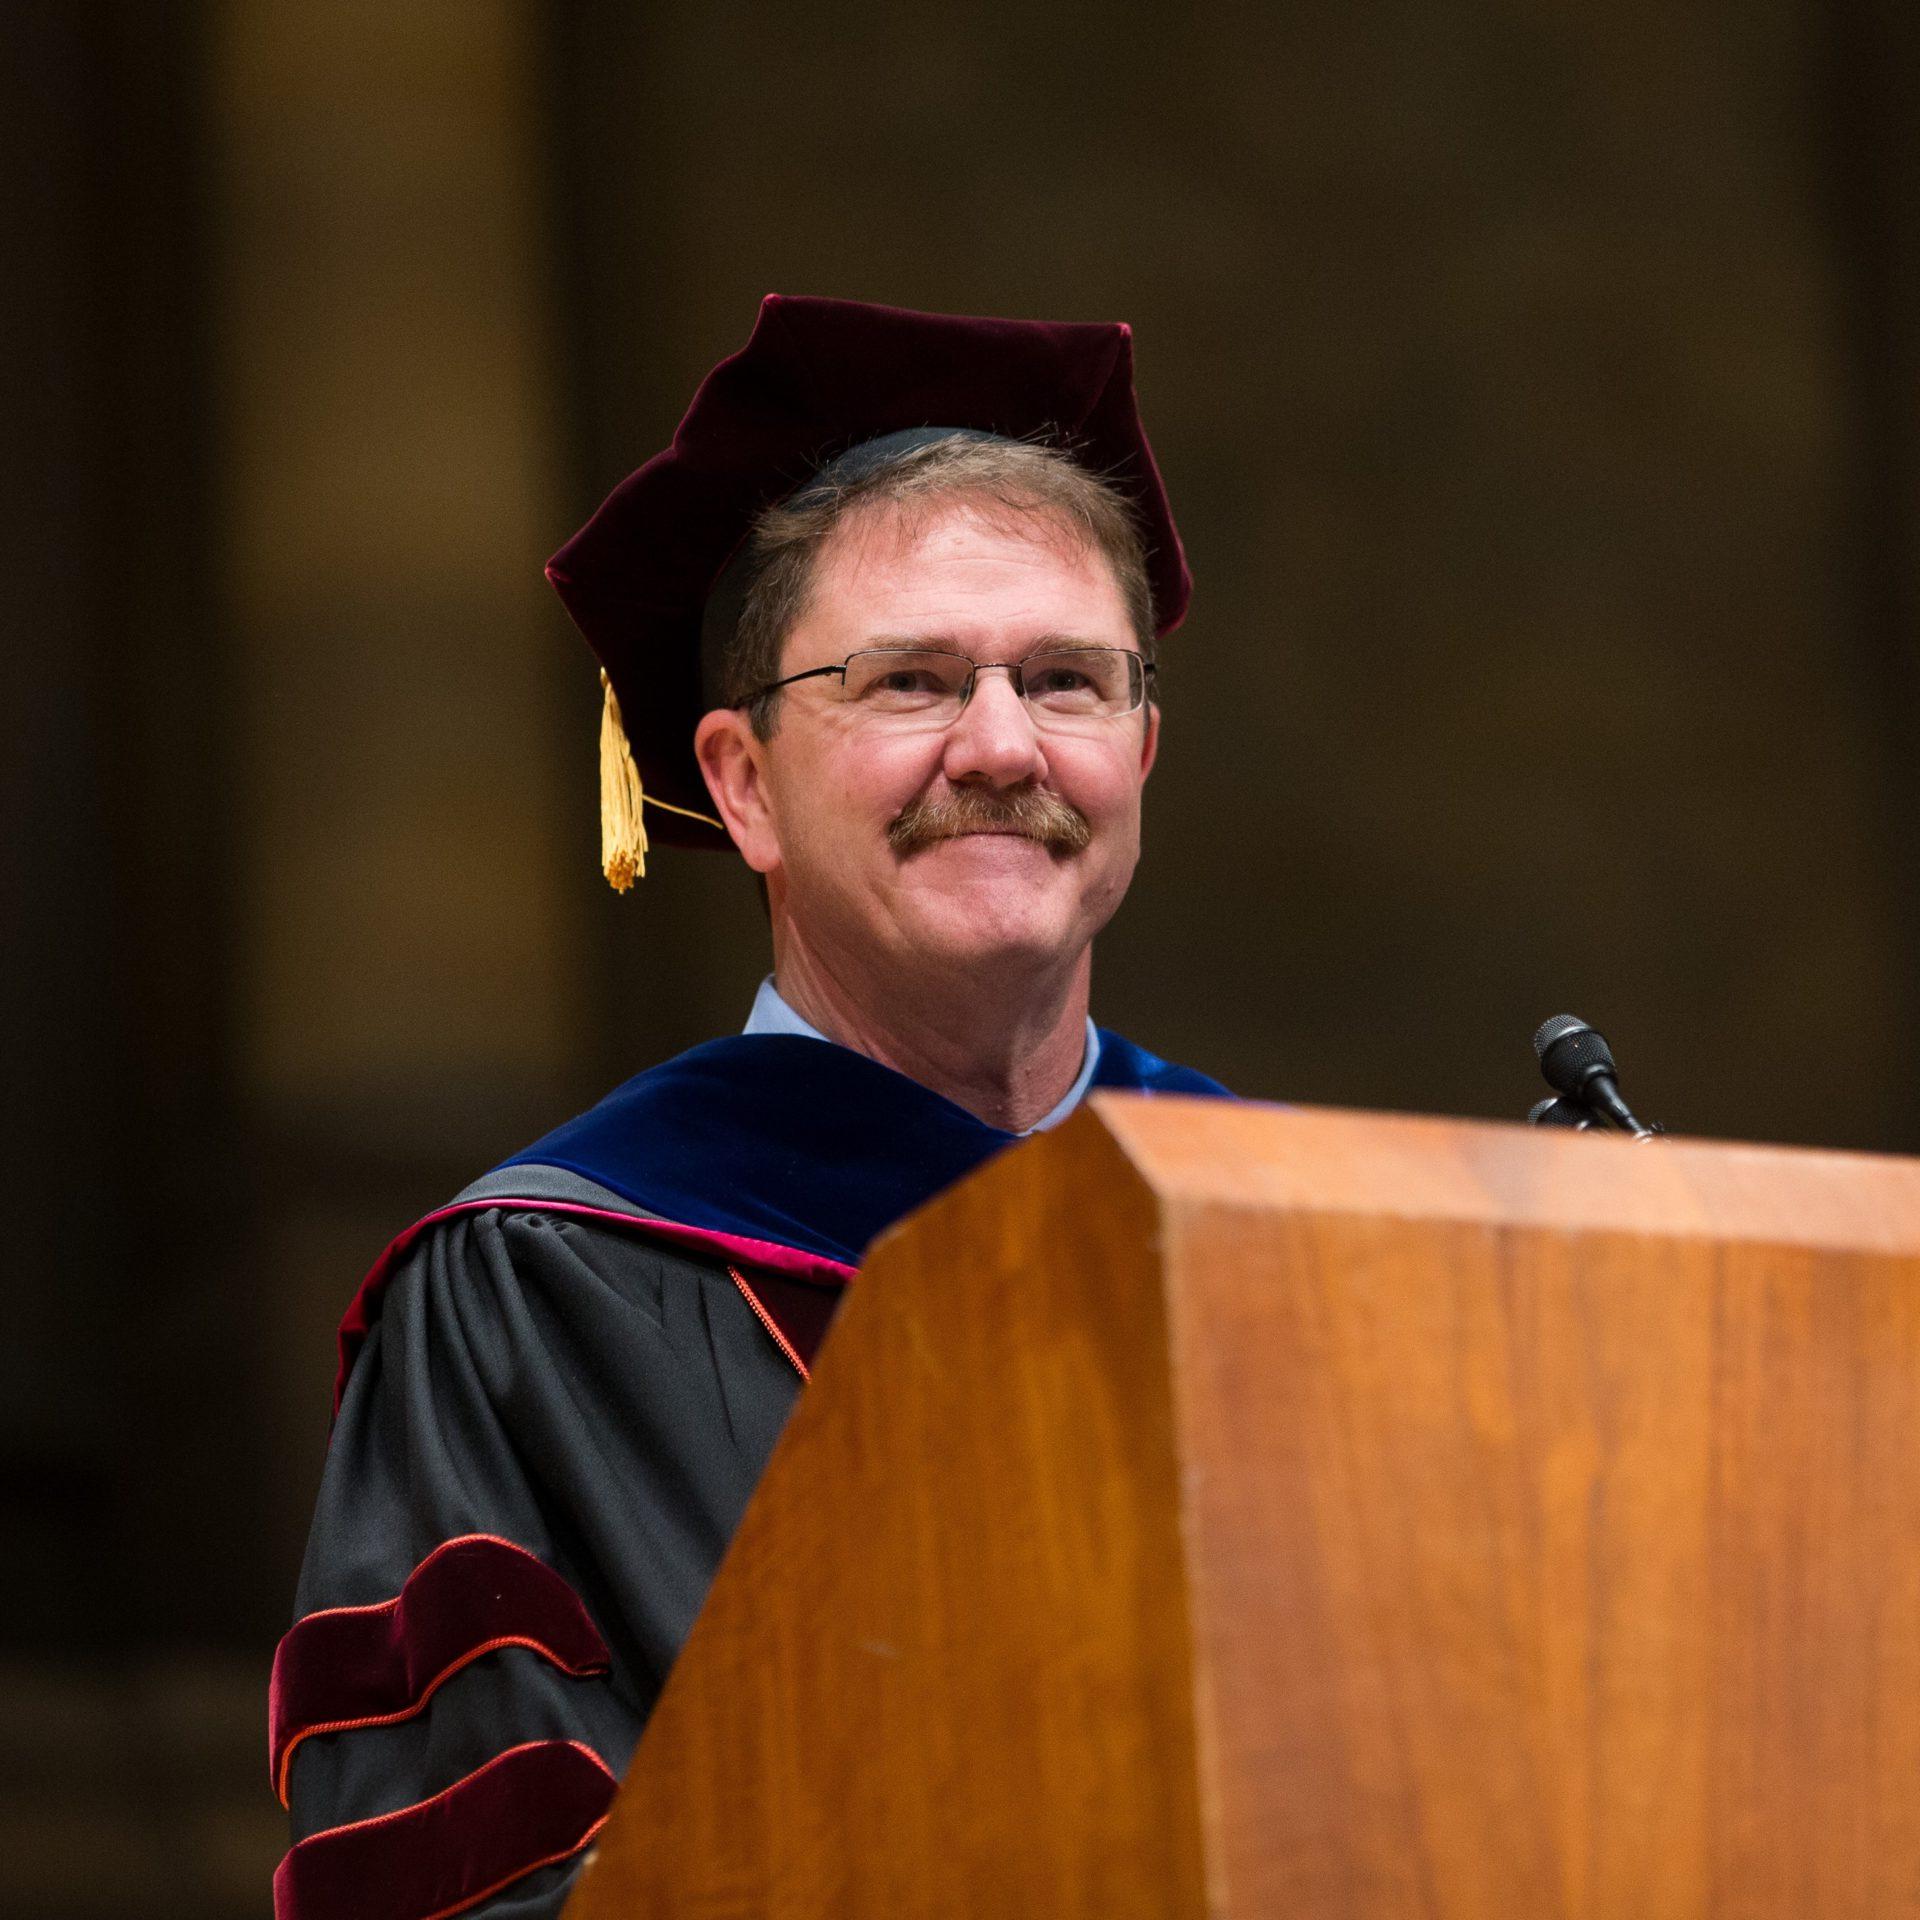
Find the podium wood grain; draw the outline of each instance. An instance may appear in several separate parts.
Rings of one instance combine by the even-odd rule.
[[[1920,1168],[1901,1160],[1673,1142],[1655,1146],[1414,1119],[1104,1096],[1067,1126],[1004,1156],[883,1240],[853,1289],[657,1710],[569,1916],[1351,1916],[1353,1920],[1763,1920],[1920,1914]]]

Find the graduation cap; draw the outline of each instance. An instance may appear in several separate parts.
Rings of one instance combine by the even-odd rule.
[[[1114,487],[1133,506],[1144,535],[1156,633],[1165,634],[1184,617],[1192,586],[1177,530],[1137,409],[1130,328],[1123,323],[1050,323],[928,314],[849,301],[768,294],[745,347],[714,367],[698,389],[668,448],[627,477],[547,566],[547,575],[601,662],[604,697],[601,750],[603,868],[620,891],[643,871],[647,840],[642,807],[659,809],[658,836],[669,845],[722,846],[725,833],[711,817],[691,742],[699,717],[717,703],[711,635],[702,649],[708,604],[761,511],[795,493],[857,448],[912,428],[954,431],[1055,445]]]

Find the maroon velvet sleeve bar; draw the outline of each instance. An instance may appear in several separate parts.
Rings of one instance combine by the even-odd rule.
[[[394,1599],[366,1606],[322,1610],[306,1616],[282,1639],[274,1661],[269,1707],[272,1779],[284,1805],[294,1750],[310,1735],[397,1723],[421,1711],[439,1687],[474,1660],[507,1646],[532,1649],[570,1675],[607,1672],[611,1658],[601,1634],[574,1590],[558,1573],[525,1549],[490,1535],[471,1535],[445,1542],[416,1567]]]
[[[274,1878],[275,1920],[447,1920],[537,1869],[568,1858],[587,1844],[604,1824],[616,1789],[614,1775],[592,1750],[576,1742],[551,1740],[514,1747],[430,1799],[388,1814],[314,1834],[287,1853]]]

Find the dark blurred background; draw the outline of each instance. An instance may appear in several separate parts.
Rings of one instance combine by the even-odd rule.
[[[596,874],[596,678],[539,569],[617,477],[663,444],[701,372],[741,342],[767,289],[1136,325],[1142,398],[1200,582],[1193,618],[1165,651],[1166,740],[1137,890],[1099,950],[1100,1017],[1259,1096],[1514,1118],[1535,1098],[1529,1031],[1568,1006],[1610,1031],[1637,1105],[1685,1131],[1883,1150],[1920,1148],[1920,665],[1920,15],[1889,0],[1427,0],[1177,9],[1103,1],[649,7],[566,0],[254,0],[224,6],[15,0],[0,15],[0,338],[4,687],[5,1334],[0,1368],[0,1913],[46,1919],[261,1915],[283,1832],[265,1780],[264,1675],[287,1610],[326,1426],[333,1325],[361,1270],[407,1220],[640,1065],[740,1023],[766,958],[755,890],[728,858],[668,854],[625,900]]]

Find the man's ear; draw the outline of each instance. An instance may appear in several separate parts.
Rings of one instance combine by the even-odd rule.
[[[1145,706],[1146,720],[1141,751],[1140,770],[1140,780],[1143,785],[1153,767],[1157,754],[1161,716],[1160,710],[1156,702],[1148,701]]]
[[[737,709],[717,709],[706,713],[697,726],[694,745],[697,760],[716,810],[745,861],[757,872],[768,873],[780,862],[766,783],[765,744],[757,738],[745,713]]]

